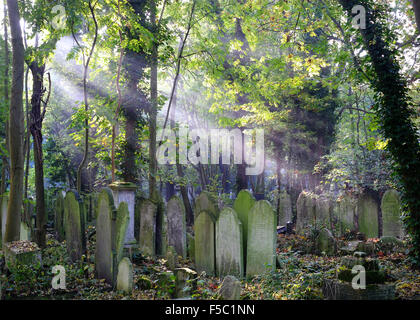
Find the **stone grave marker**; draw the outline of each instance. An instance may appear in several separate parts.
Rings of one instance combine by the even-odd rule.
[[[83,253],[82,232],[81,220],[80,211],[80,206],[75,193],[70,191],[71,192],[67,192],[64,202],[65,229],[67,251],[71,260],[71,261],[75,262],[81,259]]]
[[[133,287],[134,276],[133,271],[133,266],[129,258],[125,257],[120,262],[118,266],[117,285],[117,289],[118,291],[122,291],[127,294],[128,294],[132,293]],[[125,233],[123,238],[124,240],[125,238]]]
[[[276,265],[276,244],[277,234],[276,230],[277,220],[276,214],[268,201],[263,200],[256,203],[250,212],[248,220],[248,241],[247,256],[246,273],[247,277],[263,274],[269,270],[274,270]]]
[[[226,208],[221,211],[219,218],[216,223],[216,268],[218,277],[223,277],[227,275],[233,275],[238,277],[242,277],[244,268],[243,257],[243,243],[242,224],[239,219],[236,212],[230,208]]]
[[[209,275],[214,275],[215,271],[215,223],[214,219],[212,215],[204,211],[199,214],[195,222],[195,263],[197,271],[200,273],[204,271]]]
[[[399,238],[404,238],[404,232],[403,225],[401,219],[401,206],[399,194],[396,190],[389,190],[385,192],[382,198],[381,205],[383,225],[383,236],[393,236]]]
[[[186,224],[186,220],[185,209],[182,201],[178,197],[174,196],[169,201],[167,205],[167,220],[168,232],[167,236],[168,238],[168,245],[173,246],[179,256],[186,258],[187,254],[187,247]]]
[[[148,200],[144,200],[140,205],[140,217],[139,240],[139,248],[141,252],[145,255],[154,256],[156,253],[155,249],[156,241],[156,224],[157,206],[152,201]]]

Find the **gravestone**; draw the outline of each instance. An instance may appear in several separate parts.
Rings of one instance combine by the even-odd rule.
[[[292,204],[290,195],[286,192],[281,192],[279,196],[278,218],[278,226],[284,226],[293,219]]]
[[[124,201],[127,205],[129,213],[129,221],[126,235],[125,236],[125,246],[128,247],[135,245],[136,241],[134,232],[135,212],[135,196],[137,187],[134,183],[119,182],[115,182],[109,186],[111,189],[113,194],[115,206],[118,207]]]
[[[145,255],[153,256],[157,253],[155,252],[156,232],[156,223],[157,207],[154,203],[149,200],[144,200],[140,205],[140,217],[139,240],[139,248],[141,252]]]
[[[243,254],[243,242],[242,225],[235,211],[230,208],[224,208],[220,214],[219,218],[216,223],[216,268],[218,277],[223,277],[227,275],[233,275],[242,278],[244,269]]]
[[[216,220],[217,219],[219,214],[219,210],[216,202],[208,192],[204,191],[196,198],[194,206],[194,219],[197,219],[198,215],[202,212],[206,211],[207,213],[212,215],[214,220]]]
[[[325,196],[320,196],[316,199],[315,208],[315,217],[317,226],[322,226],[327,228],[331,228],[331,219],[330,219],[332,208],[332,204],[330,200]]]
[[[114,257],[112,239],[112,224],[114,208],[114,202],[112,194],[109,189],[105,189],[99,194],[98,200],[96,226],[96,245],[95,258],[96,274],[99,279],[105,279],[108,284],[112,284],[114,275],[113,262]]]
[[[116,260],[114,265],[117,266],[123,257],[123,253],[124,247],[127,243],[126,242],[127,229],[129,228],[130,219],[130,215],[127,203],[121,202],[117,210],[116,215],[113,232],[113,237],[114,241],[113,245],[113,249],[116,255]]]
[[[7,210],[8,206],[8,196],[6,195],[2,195],[0,196],[1,204],[1,209],[0,207],[1,213],[0,211],[1,217],[1,240],[0,238],[2,244],[4,241],[5,234],[6,230]]]
[[[312,194],[304,191],[299,195],[297,202],[297,210],[296,231],[301,232],[310,225],[314,225],[316,220],[315,215],[316,200]]]
[[[186,225],[186,220],[185,209],[182,201],[178,197],[174,196],[169,201],[167,204],[167,217],[168,235],[167,233],[168,241],[168,245],[174,247],[178,255],[186,259],[187,253],[187,248]]]
[[[223,300],[238,300],[240,299],[241,291],[241,284],[239,280],[232,276],[226,276],[223,281],[219,290],[219,294]]]
[[[256,201],[251,192],[247,190],[243,190],[239,192],[239,193],[234,203],[234,209],[237,214],[237,216],[242,224],[243,244],[243,252],[244,250],[243,257],[244,261],[246,261],[247,246],[248,230],[248,216],[251,209],[255,205]]]
[[[80,211],[80,206],[75,194],[76,193],[69,191],[71,192],[67,192],[64,202],[65,229],[67,251],[72,262],[75,262],[81,259],[83,251],[82,235],[82,231]]]
[[[194,261],[195,251],[195,240],[193,235],[189,233],[187,233],[187,254],[189,258],[193,261]]]
[[[169,270],[175,270],[176,267],[178,263],[178,255],[174,247],[169,245],[166,254],[166,259],[167,263],[166,263]]]
[[[118,266],[117,285],[117,289],[118,291],[122,291],[127,294],[131,294],[133,290],[133,280],[134,275],[133,272],[133,266],[129,258],[125,257],[120,262]],[[125,233],[123,238],[124,240],[125,238]]]
[[[56,199],[55,206],[55,226],[54,224],[56,236],[58,241],[61,242],[65,240],[64,216],[64,198],[65,194],[63,191],[59,191]]]
[[[249,213],[248,222],[248,241],[247,256],[246,273],[247,277],[250,277],[264,273],[268,270],[274,270],[276,265],[276,244],[277,234],[276,230],[277,220],[276,214],[268,201],[263,200],[256,203]]]
[[[359,231],[365,234],[369,238],[376,238],[379,236],[378,221],[378,205],[372,197],[368,195],[361,195],[358,200],[358,204],[357,208],[358,216]]]
[[[334,215],[337,220],[337,228],[340,235],[344,235],[348,231],[352,231],[357,230],[355,220],[356,220],[357,204],[357,199],[349,195],[345,195],[338,198],[333,209]]]
[[[30,241],[31,239],[31,231],[29,227],[26,223],[22,221],[20,225],[20,240],[23,241]]]
[[[383,224],[383,236],[392,236],[400,238],[404,238],[404,230],[402,225],[401,216],[401,206],[399,194],[396,190],[389,190],[385,192],[382,198],[381,205]]]
[[[213,217],[214,216],[204,211],[199,214],[194,226],[195,232],[195,263],[197,271],[200,273],[204,271],[209,275],[214,275],[215,271],[215,222]]]

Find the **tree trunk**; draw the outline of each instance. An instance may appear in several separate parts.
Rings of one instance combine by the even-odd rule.
[[[23,195],[24,156],[23,147],[23,139],[25,130],[24,125],[23,96],[24,62],[24,57],[25,53],[23,44],[22,33],[20,25],[20,15],[17,0],[7,0],[9,17],[12,39],[13,62],[12,63],[13,74],[9,116],[9,132],[10,164],[10,175],[11,181],[10,194],[7,215],[7,221],[5,237],[5,242],[10,242],[19,240],[20,236],[20,224]]]
[[[31,110],[31,115],[30,130],[33,138],[34,148],[35,176],[36,206],[36,212],[35,241],[42,248],[44,248],[46,244],[46,226],[47,220],[45,204],[44,179],[43,164],[43,156],[42,143],[43,139],[42,134],[42,124],[44,116],[41,107],[44,90],[43,82],[45,69],[45,65],[39,66],[37,62],[32,62],[30,66],[33,78],[33,88],[31,102],[32,109]]]
[[[412,0],[413,4],[413,7],[415,15],[418,31],[420,34],[420,0]]]
[[[6,24],[7,18],[7,9],[6,2],[4,2],[4,22],[3,20],[4,28],[4,45],[5,55],[4,86],[4,97],[6,105],[10,104],[9,103],[9,67],[10,61],[9,54],[8,33],[7,22]],[[2,156],[2,168],[0,186],[0,196],[4,194],[6,190],[7,178],[7,173],[9,165],[7,154]],[[5,148],[8,152],[9,148],[8,132],[9,128],[8,114],[6,114],[5,119],[6,117],[5,126],[5,138],[6,144]]]
[[[156,134],[157,126],[158,93],[157,79],[158,73],[158,44],[154,40],[152,49],[151,60],[151,76],[150,80],[151,92],[151,106],[149,114],[149,128],[150,132],[149,151],[149,188],[150,198],[153,194],[156,189],[157,159],[156,157],[157,147],[157,138]],[[157,34],[156,11],[156,4],[155,0],[151,0],[150,5],[150,15],[152,23],[153,29],[154,34]]]

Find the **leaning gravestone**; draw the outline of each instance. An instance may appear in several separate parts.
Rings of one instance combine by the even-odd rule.
[[[230,208],[225,208],[220,214],[219,218],[216,223],[216,268],[218,277],[223,277],[227,275],[233,275],[238,277],[242,277],[244,268],[243,257],[243,244],[242,225],[235,211]]]
[[[276,242],[277,234],[276,230],[277,220],[276,214],[272,208],[269,202],[263,200],[256,203],[249,213],[248,224],[248,243],[247,256],[246,273],[247,277],[250,277],[264,273],[269,269],[274,270],[276,263]]]
[[[214,275],[215,271],[215,223],[214,219],[212,215],[206,212],[200,212],[195,222],[194,229],[195,227],[195,263],[197,271],[200,273],[204,271],[209,275]]]
[[[117,289],[118,291],[122,291],[127,294],[128,294],[132,293],[133,287],[133,266],[129,258],[125,257],[120,262],[118,266],[117,285]],[[123,238],[124,240],[125,238],[125,233]]]
[[[292,214],[292,204],[290,195],[286,192],[281,192],[279,196],[278,218],[278,226],[284,226],[293,219]]]
[[[371,196],[367,195],[363,195],[359,197],[357,209],[358,215],[359,231],[365,234],[369,238],[376,238],[379,236],[378,231],[379,233],[378,220],[378,206],[375,200]]]
[[[299,196],[297,202],[297,210],[296,231],[301,232],[305,228],[310,225],[314,225],[315,221],[315,210],[316,200],[311,193],[303,191]]]
[[[248,230],[248,216],[251,209],[255,205],[256,201],[252,194],[247,190],[243,190],[239,192],[239,193],[234,203],[234,209],[236,212],[239,219],[242,224],[243,246],[243,252],[244,250],[243,257],[244,261],[246,261],[247,244]]]
[[[65,237],[64,222],[64,196],[65,196],[64,192],[60,191],[59,190],[58,195],[55,204],[55,223],[54,228],[55,226],[55,231],[58,241],[60,242],[64,241]]]
[[[197,219],[198,215],[202,212],[205,211],[209,214],[213,215],[214,220],[218,219],[219,212],[217,204],[212,198],[211,194],[205,191],[204,191],[196,198],[194,208],[194,219]]]
[[[178,197],[174,196],[169,201],[167,204],[167,211],[168,241],[168,245],[174,247],[178,255],[186,259],[187,253],[187,248],[186,225],[186,221],[185,210],[184,206],[182,202]]]
[[[76,196],[74,192],[67,192],[64,202],[65,229],[67,251],[72,262],[75,262],[81,259],[83,250],[82,237],[81,219],[80,212],[80,207],[79,203],[76,199]]]
[[[113,260],[114,254],[112,248],[112,223],[114,207],[113,195],[109,189],[105,189],[99,194],[98,201],[96,227],[96,250],[95,254],[96,264],[96,274],[99,279],[105,279],[108,284],[112,284],[114,271],[113,268]]]
[[[400,238],[404,238],[404,232],[401,219],[400,198],[398,192],[395,190],[389,190],[385,192],[382,198],[381,206],[383,223],[383,236],[392,236]]]
[[[144,200],[140,205],[140,217],[139,240],[139,248],[141,252],[145,255],[154,256],[156,253],[155,249],[156,235],[156,223],[157,207],[154,203],[149,200]]]
[[[8,196],[6,195],[1,195],[0,197],[1,205],[1,209],[0,207],[1,213],[0,211],[1,217],[1,240],[3,241],[0,241],[1,243],[5,241],[4,240],[6,229],[7,212],[8,204]]]

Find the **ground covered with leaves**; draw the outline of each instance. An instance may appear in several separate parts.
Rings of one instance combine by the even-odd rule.
[[[88,241],[88,253],[79,263],[70,263],[66,250],[65,243],[59,243],[50,234],[46,248],[42,250],[42,263],[35,265],[21,265],[10,270],[5,271],[3,256],[1,268],[2,299],[10,300],[14,299],[77,300],[140,300],[173,299],[175,290],[175,275],[164,258],[156,258],[144,257],[139,253],[134,253],[132,259],[134,267],[134,289],[131,295],[125,294],[114,290],[102,280],[95,279],[95,240]],[[340,257],[331,257],[314,255],[305,253],[305,247],[309,241],[305,237],[296,235],[284,236],[279,235],[277,252],[278,256],[276,270],[248,280],[242,279],[241,300],[317,300],[324,299],[322,292],[322,284],[325,279],[333,279],[337,277],[337,269],[340,263]],[[381,268],[386,270],[395,286],[397,299],[420,299],[420,272],[411,268],[407,257],[403,252],[386,254],[380,251],[374,255],[379,261]],[[219,290],[223,279],[208,276],[204,273],[197,275],[196,286],[192,292],[192,299],[220,299]],[[66,290],[53,290],[51,283],[53,277],[52,268],[57,265],[63,265],[66,270]],[[178,259],[178,267],[187,267],[194,270],[194,264],[188,259]]]

